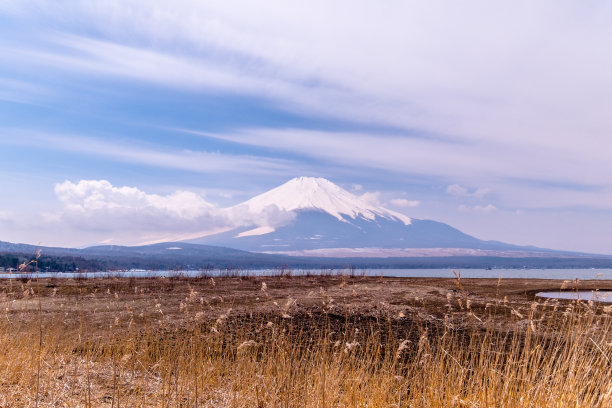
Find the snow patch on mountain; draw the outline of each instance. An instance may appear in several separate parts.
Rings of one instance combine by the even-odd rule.
[[[256,236],[263,235],[274,232],[275,228],[267,226],[261,226],[263,227],[258,227],[250,230],[239,233],[236,237],[237,238],[245,237],[250,236]]]
[[[254,214],[264,213],[271,207],[275,207],[282,211],[289,212],[304,210],[318,210],[329,214],[341,221],[348,222],[345,217],[352,219],[362,218],[373,221],[378,217],[400,221],[407,225],[411,225],[411,219],[402,214],[368,202],[359,197],[352,194],[333,183],[323,178],[305,177],[297,177],[282,185],[247,201],[232,208],[234,210],[245,210],[249,213]]]

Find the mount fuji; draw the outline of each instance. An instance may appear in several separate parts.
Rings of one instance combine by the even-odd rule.
[[[371,203],[345,190],[324,178],[300,177],[295,178],[280,186],[226,210],[235,219],[244,219],[242,226],[220,233],[189,240],[186,242],[201,244],[216,245],[256,252],[279,253],[291,255],[333,256],[389,256],[497,255],[508,252],[516,254],[531,252],[550,252],[533,247],[525,247],[477,239],[441,222],[416,219]]]

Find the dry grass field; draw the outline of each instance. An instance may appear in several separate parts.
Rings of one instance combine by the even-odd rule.
[[[269,277],[182,278],[26,279],[0,281],[0,407],[491,407],[612,407],[612,306],[584,302],[535,300],[534,294],[541,289],[612,289],[612,282],[560,282],[540,280],[465,280],[389,278],[341,276],[279,276]]]

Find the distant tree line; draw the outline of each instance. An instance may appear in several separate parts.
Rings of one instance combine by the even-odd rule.
[[[71,272],[79,270],[86,270],[97,271],[107,269],[105,263],[97,260],[86,259],[81,257],[67,256],[53,256],[43,255],[37,260],[38,271],[67,272]],[[21,264],[27,264],[36,257],[28,254],[5,253],[0,255],[0,268],[9,269],[9,268],[18,269]],[[36,264],[30,264],[23,272],[34,272],[36,268]]]
[[[408,269],[418,269],[441,268],[446,269],[469,268],[612,268],[612,257],[539,258],[535,257],[518,258],[461,256],[447,257],[393,258],[309,258],[273,256],[262,254],[246,253],[237,255],[218,255],[190,256],[150,254],[98,254],[87,256],[61,255],[42,255],[38,260],[38,270],[43,272],[106,271],[125,269],[170,270],[231,269],[286,268],[309,269],[383,269],[387,268]],[[32,254],[10,252],[0,252],[0,268],[10,268],[17,269],[21,264],[29,262],[36,257]],[[25,272],[34,272],[36,265],[29,265]]]

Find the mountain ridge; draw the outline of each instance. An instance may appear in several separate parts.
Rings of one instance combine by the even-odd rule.
[[[142,267],[156,269],[216,267],[279,267],[285,265],[308,267],[353,265],[422,267],[443,266],[455,267],[485,265],[537,266],[570,264],[595,266],[608,265],[612,256],[563,251],[480,240],[446,224],[431,220],[421,220],[397,213],[362,199],[322,178],[301,177],[293,179],[278,187],[228,209],[230,211],[249,211],[248,222],[227,231],[190,240],[137,246],[99,245],[80,249],[55,247],[42,247],[44,255],[100,260],[108,268]],[[0,254],[20,253],[33,255],[39,246],[24,244],[14,244],[0,241]]]
[[[411,224],[411,219],[402,214],[368,202],[359,197],[352,194],[326,179],[318,177],[296,177],[281,185],[230,208],[230,210],[237,210],[243,208],[250,212],[255,214],[264,212],[268,207],[274,206],[280,210],[287,212],[305,210],[319,210],[327,213],[342,221],[347,221],[346,217],[353,219],[360,217],[372,220],[377,216],[393,219],[399,219],[407,225]]]
[[[192,243],[230,247],[254,252],[294,254],[303,251],[342,248],[450,248],[506,251],[555,251],[547,249],[509,244],[497,241],[485,241],[466,234],[451,226],[437,221],[416,219],[367,201],[323,178],[307,177],[296,177],[281,185],[228,209],[237,213],[248,212],[250,222],[230,230],[185,241]]]
[[[550,253],[546,256],[527,256],[517,253],[515,257],[498,256],[493,253],[465,255],[457,254],[448,254],[444,256],[375,257],[335,256],[294,256],[254,253],[227,248],[172,242],[132,247],[126,246],[100,246],[82,249],[53,247],[48,251],[46,247],[24,244],[16,244],[0,241],[0,267],[16,269],[19,264],[28,262],[36,256],[36,250],[42,250],[39,266],[41,271],[55,271],[66,272],[79,270],[100,271],[109,271],[121,269],[176,270],[207,270],[211,268],[222,270],[241,270],[274,268],[281,270],[292,268],[311,270],[324,269],[334,269],[375,268],[427,269],[434,268],[578,268],[612,268],[612,256],[571,253]]]

